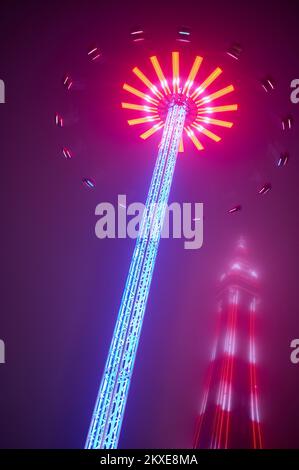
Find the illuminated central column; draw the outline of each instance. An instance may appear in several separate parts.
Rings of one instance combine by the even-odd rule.
[[[85,447],[89,449],[102,448],[116,448],[120,433],[131,379],[142,325],[161,234],[163,224],[166,205],[168,201],[177,155],[186,117],[186,108],[184,104],[173,102],[169,108],[159,151],[147,198],[139,235],[136,242],[116,324],[97,399]]]

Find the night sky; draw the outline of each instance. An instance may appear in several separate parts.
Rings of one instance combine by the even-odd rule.
[[[6,345],[6,364],[0,365],[0,448],[83,448],[134,245],[131,239],[98,240],[95,235],[95,206],[102,201],[117,203],[117,194],[126,194],[128,202],[145,201],[157,151],[158,135],[144,142],[138,138],[138,131],[126,125],[127,114],[119,106],[124,97],[121,84],[132,81],[132,68],[137,65],[143,70],[150,71],[149,56],[155,54],[165,63],[174,49],[182,50],[188,64],[196,54],[203,55],[209,67],[223,66],[226,83],[234,82],[239,109],[233,128],[222,131],[223,141],[211,144],[199,155],[190,142],[177,163],[169,202],[204,202],[204,244],[200,250],[184,250],[182,240],[161,240],[120,442],[122,448],[190,448],[212,341],[219,276],[227,269],[239,236],[243,234],[248,244],[250,261],[259,274],[261,302],[258,319],[258,343],[262,426],[266,447],[299,447],[299,366],[290,362],[290,341],[299,337],[298,300],[299,105],[290,102],[290,82],[299,77],[298,2],[232,2],[174,1],[170,2],[26,1],[0,2],[0,77],[6,84],[6,103],[0,105],[1,217],[2,255],[0,337]],[[183,45],[176,42],[176,32],[181,25],[191,27],[192,43]],[[146,42],[132,44],[129,30],[140,24],[146,33]],[[240,61],[235,61],[224,53],[232,42],[239,42],[243,49]],[[96,64],[88,60],[87,51],[95,43],[104,54]],[[272,93],[266,94],[259,81],[268,75],[274,78],[276,86]],[[77,84],[69,94],[64,88],[61,81],[65,73],[71,74]],[[281,119],[291,114],[295,123],[290,131],[282,132]],[[290,152],[288,166],[277,168],[277,161],[282,151]],[[65,117],[65,127],[58,129],[53,121],[56,111]],[[263,197],[257,193],[260,187],[270,181],[273,189]],[[63,159],[61,150],[64,145],[73,150],[72,160]],[[89,189],[81,183],[86,176],[96,183],[95,189]],[[242,211],[228,215],[228,208],[242,204]]]

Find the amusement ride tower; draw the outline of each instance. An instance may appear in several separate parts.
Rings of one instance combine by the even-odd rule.
[[[230,121],[218,119],[219,113],[229,113],[237,110],[237,104],[224,104],[221,99],[235,90],[232,84],[216,90],[214,81],[222,74],[222,69],[218,66],[203,80],[196,85],[195,79],[201,68],[203,58],[197,55],[188,75],[183,81],[180,73],[179,52],[172,52],[172,81],[166,79],[156,55],[149,58],[156,76],[152,83],[138,67],[133,68],[133,74],[148,88],[143,91],[125,83],[123,89],[142,100],[141,104],[122,102],[122,108],[143,114],[139,117],[128,120],[129,125],[152,123],[152,127],[144,131],[140,136],[144,140],[159,130],[163,130],[155,166],[147,197],[140,229],[133,254],[111,343],[86,442],[86,449],[103,448],[116,448],[120,433],[138,344],[156,258],[166,209],[178,153],[183,151],[183,133],[187,135],[200,152],[204,147],[197,134],[217,142],[222,138],[213,132],[214,128],[230,128],[234,124]],[[213,104],[217,99],[217,106]]]

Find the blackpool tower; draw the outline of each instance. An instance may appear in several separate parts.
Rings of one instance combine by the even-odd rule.
[[[225,449],[230,448],[250,448],[259,449],[263,447],[259,408],[258,355],[256,344],[256,318],[259,314],[258,283],[258,273],[249,265],[247,249],[244,240],[240,238],[234,258],[227,272],[221,276],[218,298],[217,326],[205,385],[197,421],[194,443],[195,448]]]

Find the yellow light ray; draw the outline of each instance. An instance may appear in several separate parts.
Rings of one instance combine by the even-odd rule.
[[[156,124],[146,131],[140,135],[141,138],[145,140],[146,139],[162,128],[165,125],[163,124],[165,123],[161,122],[157,124]]]
[[[219,67],[217,67],[206,79],[200,86],[196,88],[196,89],[191,96],[191,98],[195,99],[196,98],[212,83],[215,81],[218,76],[222,73],[222,69]]]
[[[198,110],[198,114],[215,113],[222,112],[235,111],[238,109],[238,105],[236,104],[232,104],[234,105],[228,105],[215,107],[211,107],[199,108]]]
[[[179,153],[185,152],[184,151],[184,147],[183,138],[182,136],[180,142],[179,147],[179,151],[178,149]]]
[[[156,56],[153,56],[149,58],[159,79],[163,90],[165,94],[171,94],[171,92],[166,79],[164,75],[160,65]]]
[[[192,124],[192,128],[193,127],[200,132],[216,142],[219,142],[221,139],[221,137],[215,134],[202,126],[203,125]]]
[[[134,72],[137,76],[157,97],[162,98],[163,96],[162,94],[157,88],[143,73],[138,67],[134,67],[136,68],[133,68],[133,74]]]
[[[233,85],[228,85],[230,86],[225,87],[210,95],[201,99],[201,100],[196,101],[196,103],[199,107],[201,104],[205,104],[225,95],[234,91],[234,89]]]
[[[179,52],[172,52],[172,60],[173,78],[173,91],[174,93],[178,93],[179,89]]]
[[[196,122],[203,122],[209,124],[215,125],[223,127],[230,128],[233,126],[233,122],[226,121],[215,119],[208,117],[198,117],[196,120]]]
[[[138,105],[136,104],[123,102],[121,105],[123,109],[129,109],[136,110],[145,111],[149,113],[157,113],[157,108],[144,105]]]
[[[157,105],[158,103],[158,101],[157,100],[142,92],[129,85],[125,83],[123,86],[123,89],[147,101]]]
[[[188,127],[189,128],[185,128],[185,130],[188,136],[194,144],[197,149],[199,150],[203,150],[204,148],[200,141],[198,139],[195,135],[193,131]]]
[[[196,56],[188,77],[183,89],[183,93],[187,92],[186,93],[188,96],[190,91],[190,90],[193,84],[195,78],[197,74],[201,64],[203,60],[203,58],[199,56]]]
[[[141,117],[143,118],[132,119],[127,121],[129,125],[143,124],[141,123],[156,121],[160,119],[158,115],[153,115],[155,116],[151,116]]]

